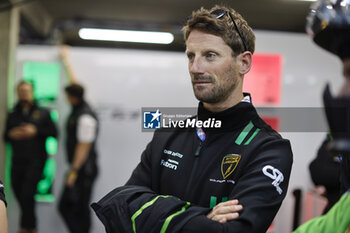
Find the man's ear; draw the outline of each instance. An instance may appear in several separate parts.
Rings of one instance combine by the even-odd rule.
[[[252,55],[250,51],[246,51],[237,56],[238,57],[240,66],[239,69],[239,73],[243,75],[247,74],[250,70],[252,65]]]

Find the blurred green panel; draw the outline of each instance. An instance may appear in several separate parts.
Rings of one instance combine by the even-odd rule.
[[[53,122],[57,123],[59,118],[59,114],[57,110],[51,110],[50,113],[51,118]]]
[[[55,198],[53,194],[46,194],[44,195],[40,194],[36,194],[35,197],[34,197],[37,202],[53,203],[55,200]]]
[[[36,100],[54,100],[58,97],[60,84],[60,66],[58,63],[40,62],[25,62],[23,66],[23,80],[33,83],[34,87],[34,96]]]
[[[58,143],[56,138],[52,137],[48,137],[46,140],[45,147],[46,147],[46,151],[49,155],[53,155],[52,156],[56,154],[57,152]]]
[[[41,202],[52,202],[54,201],[54,197],[52,194],[53,181],[54,181],[56,170],[56,161],[52,158],[47,158],[45,166],[43,172],[43,179],[39,181],[38,185],[37,186],[37,193],[35,196],[35,200]]]

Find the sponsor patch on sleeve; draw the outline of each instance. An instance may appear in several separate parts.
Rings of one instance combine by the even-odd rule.
[[[284,178],[283,174],[277,169],[270,165],[266,165],[262,170],[263,174],[268,177],[272,179],[273,180],[272,184],[275,188],[276,187],[277,192],[281,195],[283,191],[280,187],[279,185],[283,182]]]

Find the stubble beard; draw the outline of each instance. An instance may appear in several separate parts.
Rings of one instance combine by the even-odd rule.
[[[196,86],[192,83],[195,96],[199,101],[212,104],[221,102],[227,99],[235,89],[237,86],[238,81],[236,76],[235,78],[233,75],[233,67],[231,66],[223,73],[223,78],[226,82],[222,83],[221,83],[220,87],[217,80],[211,76],[207,77],[205,77],[202,75],[194,75],[194,81],[205,81],[210,82],[212,86],[210,90],[204,90],[208,88],[209,87],[203,86]]]
[[[24,107],[27,106],[31,106],[33,103],[33,101],[25,99],[26,100],[19,100],[19,104]]]

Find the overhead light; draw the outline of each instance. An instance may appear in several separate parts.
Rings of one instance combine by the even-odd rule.
[[[163,44],[169,44],[173,42],[174,38],[173,34],[166,32],[139,31],[125,30],[102,29],[92,28],[81,28],[79,31],[80,38],[87,40],[115,41],[120,42],[148,43]]]
[[[297,0],[297,1],[310,2],[316,2],[318,0]]]

